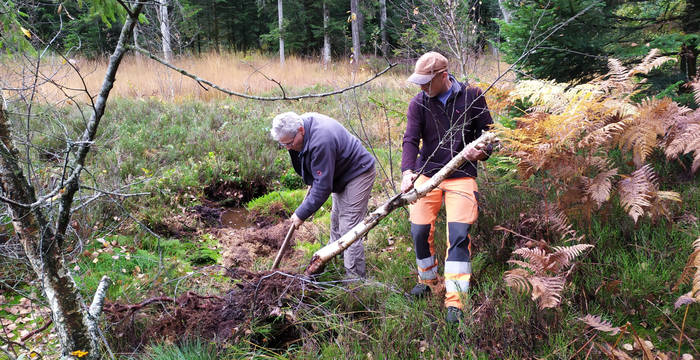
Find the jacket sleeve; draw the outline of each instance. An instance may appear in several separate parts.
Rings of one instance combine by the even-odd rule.
[[[313,182],[308,194],[305,199],[295,211],[298,218],[305,220],[318,210],[328,198],[332,191],[335,167],[336,148],[332,141],[324,141],[309,149],[310,163],[310,169],[313,176]]]
[[[472,123],[475,139],[482,135],[482,132],[488,130],[493,123],[491,115],[487,105],[485,96],[480,88],[474,88],[474,94],[471,107],[472,117]],[[489,157],[493,151],[493,147],[490,143],[484,150]]]
[[[417,100],[417,96],[410,101],[407,113],[407,124],[403,139],[402,152],[401,171],[410,170],[416,170],[416,162],[419,150],[419,145],[422,133],[422,117],[423,109],[420,107],[424,106]]]

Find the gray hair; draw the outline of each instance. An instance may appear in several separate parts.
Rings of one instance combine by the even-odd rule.
[[[270,131],[272,137],[275,141],[279,141],[284,135],[288,136],[295,135],[299,128],[303,126],[303,121],[300,115],[299,115],[294,112],[285,112],[274,117],[272,123],[272,127]]]

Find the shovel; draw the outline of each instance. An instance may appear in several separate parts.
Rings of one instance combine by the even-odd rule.
[[[283,254],[287,247],[289,242],[292,237],[295,230],[294,222],[292,223],[279,250],[271,267],[270,272],[278,267],[281,260]],[[305,200],[309,193],[311,186],[307,187],[303,200]]]
[[[293,223],[292,223],[277,254],[273,263],[270,270],[271,271],[277,268],[282,258],[283,254],[287,247],[289,242],[292,237],[295,230],[295,227]]]

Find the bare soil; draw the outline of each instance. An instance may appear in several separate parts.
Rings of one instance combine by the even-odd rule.
[[[222,341],[234,341],[248,331],[252,322],[272,323],[272,333],[264,340],[267,347],[284,347],[288,342],[298,340],[299,334],[293,323],[293,315],[282,313],[281,308],[302,300],[303,294],[310,295],[314,290],[299,277],[268,271],[254,272],[250,270],[255,261],[264,258],[272,259],[277,253],[291,224],[288,220],[283,208],[272,208],[267,215],[247,214],[242,208],[234,209],[218,207],[212,201],[205,201],[205,205],[192,207],[164,222],[167,226],[167,232],[173,235],[188,237],[205,234],[210,234],[217,239],[222,250],[221,264],[227,269],[226,275],[236,284],[222,296],[202,295],[190,292],[175,298],[164,296],[153,297],[136,304],[107,303],[104,310],[111,328],[110,333],[115,335],[115,347],[118,351],[129,352],[137,351],[148,343],[161,341],[176,342],[191,336]],[[303,251],[294,250],[294,244],[300,241],[311,242],[318,237],[318,229],[311,223],[306,223],[296,230],[280,265],[280,270],[285,273],[295,274],[303,265]],[[220,186],[217,191],[222,191],[226,186]]]
[[[268,257],[274,258],[279,250],[291,224],[288,220],[277,224],[260,228],[252,227],[241,229],[221,228],[212,233],[218,239],[223,249],[222,258],[222,264],[227,267],[247,267],[253,264],[255,258]],[[281,264],[281,269],[296,269],[304,253],[293,249],[294,244],[301,241],[312,242],[318,236],[316,227],[310,223],[306,223],[298,229],[294,233]]]
[[[303,301],[303,294],[312,295],[314,289],[300,278],[275,272],[252,272],[239,268],[232,268],[226,274],[237,281],[236,285],[223,296],[205,296],[189,292],[177,298],[160,297],[148,299],[139,304],[129,305],[114,303],[106,304],[104,310],[108,321],[112,326],[110,333],[115,334],[120,340],[119,351],[132,352],[145,345],[155,341],[177,342],[189,337],[199,337],[224,342],[235,341],[249,330],[251,322],[275,322],[274,333],[268,336],[276,342],[267,342],[266,346],[280,347],[299,337],[291,317],[281,312],[280,307],[292,306]]]

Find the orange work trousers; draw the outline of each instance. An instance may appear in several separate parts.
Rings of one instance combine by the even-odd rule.
[[[437,260],[435,256],[434,241],[435,220],[444,200],[447,218],[447,253],[444,267],[445,295],[445,307],[451,306],[462,309],[460,294],[467,295],[471,273],[471,241],[468,233],[471,225],[475,222],[478,216],[478,188],[474,178],[466,177],[443,180],[440,185],[425,196],[409,207],[410,211],[411,233],[414,243],[420,283],[435,285],[437,281]],[[430,179],[422,174],[415,182],[416,187]]]

